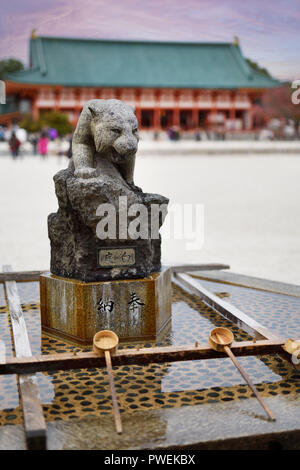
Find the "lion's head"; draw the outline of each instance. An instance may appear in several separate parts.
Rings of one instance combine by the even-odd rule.
[[[105,153],[113,163],[121,163],[136,153],[139,139],[138,132],[138,123],[132,107],[118,100],[111,99],[109,100],[92,100],[87,104],[91,115],[91,131],[94,141],[96,152],[101,154]]]

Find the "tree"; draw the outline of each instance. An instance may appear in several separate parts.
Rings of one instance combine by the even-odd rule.
[[[31,116],[28,114],[23,117],[23,119],[19,122],[19,126],[24,129],[29,133],[38,132],[42,130],[42,124],[40,120],[33,120]]]
[[[271,76],[267,69],[260,66],[255,62],[248,58],[246,58],[246,61],[250,67],[254,70],[259,72],[269,78],[271,78]]]
[[[61,136],[72,132],[73,128],[66,114],[54,111],[50,111],[42,114],[38,120],[33,120],[30,115],[26,115],[22,120],[19,125],[23,128],[29,132],[38,132],[46,128],[55,128]]]
[[[44,113],[40,118],[43,127],[55,128],[58,132],[59,135],[64,135],[72,132],[73,131],[73,127],[69,120],[68,115],[55,111],[49,111],[51,112]]]
[[[10,59],[0,60],[0,79],[4,79],[6,74],[17,72],[24,69],[24,66],[22,62],[18,60],[13,58],[8,58]]]
[[[253,125],[254,129],[260,129],[264,128],[267,124],[268,120],[268,117],[265,111],[261,105],[262,104],[257,104],[257,103],[253,105],[252,109]]]
[[[265,92],[262,98],[262,106],[268,119],[274,118],[283,119],[287,121],[291,119],[294,123],[296,132],[299,137],[300,113],[300,104],[293,104],[291,96],[295,89],[291,88],[291,84],[285,84],[283,85],[269,90]]]

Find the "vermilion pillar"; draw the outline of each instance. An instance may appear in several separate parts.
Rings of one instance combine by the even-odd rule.
[[[231,100],[229,114],[230,120],[235,120],[236,116],[235,107],[235,96],[234,94],[231,96]]]
[[[141,126],[141,109],[140,107],[136,107],[135,110],[135,114],[138,121],[138,124],[140,128]]]
[[[32,106],[32,116],[34,120],[37,120],[39,117],[39,110],[37,104],[37,94],[33,97]]]
[[[155,131],[157,131],[161,129],[161,117],[160,98],[160,90],[155,90],[154,95],[155,93],[155,100],[154,117],[154,127]]]
[[[74,123],[76,123],[79,118],[80,114],[81,106],[81,89],[79,88],[75,90],[75,100],[76,100],[74,116]]]
[[[245,111],[247,113],[246,126],[246,130],[252,130],[253,126],[253,111],[251,107],[249,110]]]
[[[175,91],[174,96],[175,105],[173,113],[173,126],[180,127],[180,117],[179,100],[179,90]]]
[[[216,119],[217,117],[217,98],[216,94],[213,93],[212,95],[212,99],[211,112],[210,111],[211,116],[211,120],[209,121],[210,125],[210,127],[215,127],[217,123]]]
[[[56,111],[56,113],[59,109],[59,93],[57,89],[52,90],[54,91],[54,111]]]
[[[196,130],[199,126],[199,116],[198,101],[199,95],[198,91],[195,91],[194,89],[193,96],[193,104],[194,104],[193,108],[192,117],[195,129],[196,127]]]
[[[198,108],[193,108],[192,113],[192,117],[194,128],[197,128],[199,123],[198,120]]]
[[[161,126],[160,125],[160,109],[157,107],[155,107],[154,112],[154,128],[155,130],[159,130]]]
[[[173,116],[173,125],[177,127],[180,127],[180,110],[178,106],[177,105],[174,109]]]

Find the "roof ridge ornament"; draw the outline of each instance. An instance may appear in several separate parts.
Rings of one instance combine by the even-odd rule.
[[[234,38],[233,43],[235,46],[239,46],[239,40],[238,36],[235,35]]]

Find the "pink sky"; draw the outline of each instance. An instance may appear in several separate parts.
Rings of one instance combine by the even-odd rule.
[[[232,41],[234,35],[238,36],[244,55],[264,66],[276,77],[282,79],[291,79],[300,78],[300,0],[253,0],[249,2],[237,0],[87,0],[9,0],[1,4],[0,31],[0,58],[15,57],[27,62],[28,58],[28,42],[32,28],[37,28],[37,35],[91,38],[142,39],[196,41]]]

